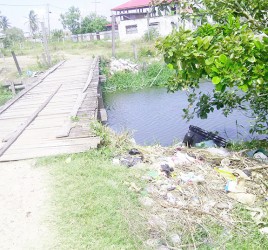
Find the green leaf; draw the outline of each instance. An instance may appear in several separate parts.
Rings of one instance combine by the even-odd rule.
[[[251,57],[247,59],[248,61],[253,63],[257,61],[256,60],[254,56]]]
[[[169,56],[172,57],[173,56],[173,52],[172,51],[168,51]]]
[[[219,84],[221,80],[221,78],[217,76],[213,77],[212,80],[213,84]]]
[[[245,92],[249,91],[248,90],[248,85],[244,84],[245,85],[240,86],[240,89]]]
[[[174,68],[173,64],[170,63],[166,66],[170,69],[173,70]]]
[[[259,49],[263,48],[262,47],[262,45],[260,41],[256,40],[257,41],[254,41],[255,46]]]
[[[223,85],[219,84],[217,84],[215,88],[217,91],[222,91],[223,87]]]
[[[214,57],[212,57],[210,58],[205,60],[205,64],[208,65],[210,65],[214,63]]]
[[[219,56],[220,63],[221,62],[225,64],[227,63],[228,59],[226,55],[222,54]]]

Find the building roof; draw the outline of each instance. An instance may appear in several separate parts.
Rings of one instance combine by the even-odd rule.
[[[151,0],[131,0],[127,2],[116,7],[111,10],[113,11],[117,11],[131,9],[146,7],[150,6],[150,4]]]

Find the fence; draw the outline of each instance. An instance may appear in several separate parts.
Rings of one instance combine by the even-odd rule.
[[[93,33],[81,34],[75,35],[71,35],[71,38],[73,42],[85,41],[102,40],[111,40],[112,38],[112,31],[105,31],[101,32]],[[118,38],[119,36],[119,32],[117,31],[115,31],[115,37]]]

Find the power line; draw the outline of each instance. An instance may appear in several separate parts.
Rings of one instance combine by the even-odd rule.
[[[33,4],[29,5],[25,4],[0,4],[0,6],[4,6],[15,7],[20,7],[27,6],[25,7],[38,6],[45,6],[45,4]]]
[[[65,10],[69,10],[66,8],[64,8],[53,5],[50,4],[51,7],[58,9]]]

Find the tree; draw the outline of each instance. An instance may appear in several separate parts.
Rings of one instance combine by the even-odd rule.
[[[152,0],[152,7],[153,11],[158,6],[160,10],[171,11],[177,9],[177,13],[182,13],[186,16],[192,18],[196,16],[212,16],[214,21],[221,23],[225,22],[229,14],[231,14],[235,17],[239,17],[242,24],[247,23],[253,29],[257,29],[261,30],[268,26],[267,0],[202,0]],[[188,13],[183,10],[193,10]]]
[[[0,19],[0,26],[3,30],[5,32],[10,26],[10,24],[7,17],[5,16],[1,16]]]
[[[89,33],[100,32],[105,30],[106,26],[109,22],[107,21],[106,17],[96,15],[94,12],[83,19],[81,25],[81,32],[82,34]]]
[[[243,0],[239,1],[231,0],[212,0],[208,1],[204,0],[202,3],[205,11],[211,15],[218,22],[214,24],[204,24],[195,31],[188,31],[182,30],[175,32],[158,42],[157,47],[163,53],[165,61],[170,68],[174,70],[174,74],[170,80],[168,85],[169,91],[175,91],[179,89],[189,89],[189,104],[188,108],[184,110],[186,118],[191,119],[196,113],[198,117],[207,118],[208,113],[213,112],[215,109],[222,110],[226,116],[235,109],[239,109],[254,119],[254,124],[250,131],[264,134],[268,134],[268,70],[266,65],[268,64],[268,37],[259,38],[256,34],[264,32],[268,36],[267,19],[268,7],[265,0]],[[213,93],[208,94],[197,91],[203,78],[210,79],[215,87]],[[227,11],[232,14],[226,15]]]
[[[17,42],[21,42],[25,39],[24,35],[23,30],[20,29],[15,27],[14,27],[7,29],[5,33],[6,36],[4,40],[4,45],[5,47],[9,47],[12,43]]]
[[[81,16],[79,8],[73,6],[71,7],[70,7],[68,11],[64,14],[62,14],[60,15],[61,21],[62,24],[64,29],[69,29],[72,33],[73,34],[79,34],[80,32],[80,18]]]
[[[59,40],[63,38],[64,37],[64,33],[63,30],[59,30],[55,29],[56,30],[52,30],[52,39],[57,40]]]
[[[34,10],[32,10],[29,12],[28,19],[27,23],[28,23],[31,36],[34,37],[36,36],[39,30],[39,24],[38,26],[39,22],[38,16],[39,15],[35,14]]]

